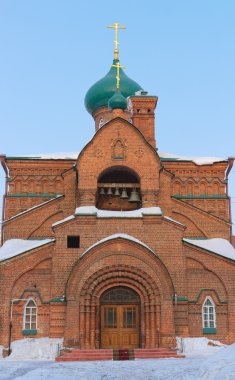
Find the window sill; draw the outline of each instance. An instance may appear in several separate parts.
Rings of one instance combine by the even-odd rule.
[[[217,330],[216,332],[216,328],[203,328],[203,334],[216,334]]]
[[[35,329],[31,330],[22,330],[22,335],[36,335],[37,334],[37,330]]]

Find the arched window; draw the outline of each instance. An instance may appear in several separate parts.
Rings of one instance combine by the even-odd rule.
[[[141,198],[140,179],[137,173],[136,173],[131,169],[122,165],[118,166],[108,167],[105,171],[101,173],[98,179],[97,188],[97,197],[96,206],[98,209],[118,211],[128,211],[137,209],[141,208],[142,202]],[[119,154],[117,149],[116,153]],[[121,155],[124,154],[120,152]]]
[[[215,331],[216,327],[216,316],[215,305],[211,297],[207,296],[205,300],[202,307],[202,314],[203,328],[203,332],[208,333],[212,333],[217,331]]]
[[[99,121],[99,128],[101,128],[105,123],[103,118],[102,117]]]
[[[34,299],[30,298],[26,304],[24,310],[23,326],[23,330],[36,330],[37,328],[37,305]]]

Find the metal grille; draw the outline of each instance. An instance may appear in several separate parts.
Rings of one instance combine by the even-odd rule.
[[[117,287],[110,290],[109,290],[104,293],[101,298],[101,303],[104,304],[115,304],[136,303],[134,304],[140,303],[140,300],[138,294],[131,289],[124,287]]]

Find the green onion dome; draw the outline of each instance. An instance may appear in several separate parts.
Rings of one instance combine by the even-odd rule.
[[[126,99],[121,93],[119,89],[117,89],[113,96],[109,99],[108,103],[108,107],[111,109],[121,109],[125,110],[127,107],[127,103]]]
[[[85,97],[85,104],[87,111],[91,114],[98,109],[102,107],[107,107],[110,98],[115,94],[116,90],[116,79],[117,71],[115,67],[111,67],[108,73],[103,78],[98,81],[92,86],[90,88],[87,93]],[[142,87],[136,82],[128,77],[120,67],[120,88],[121,96],[125,98],[135,94],[135,92],[142,90]],[[116,65],[119,61],[118,59],[114,59],[112,64]],[[122,100],[121,104],[124,104]]]

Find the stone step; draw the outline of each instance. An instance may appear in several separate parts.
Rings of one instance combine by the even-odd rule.
[[[90,349],[84,350],[75,349],[68,352],[66,352],[61,356],[57,358],[56,357],[56,361],[87,361],[108,360],[113,360],[113,350],[109,349],[103,349],[99,350],[95,349],[89,350]]]
[[[151,359],[170,358],[181,358],[185,357],[182,355],[178,355],[176,351],[167,349],[168,348],[159,348],[155,349],[135,349],[135,350],[134,354],[136,359]]]
[[[100,361],[113,360],[113,358],[111,357],[102,356],[96,357],[85,356],[83,357],[60,357],[56,358],[56,361],[59,362],[79,361]]]
[[[82,350],[76,349],[69,351],[71,352],[66,352],[61,356],[56,358],[56,361],[61,362],[66,361],[82,361],[115,360],[123,360],[146,359],[151,359],[174,358],[184,358],[184,355],[178,355],[176,351],[167,350],[165,347],[160,349],[138,349],[130,350],[128,355],[123,355],[129,350],[122,349],[124,350],[101,349]]]
[[[71,355],[71,353],[75,355],[78,354],[78,355],[85,354],[113,354],[113,350],[111,349],[104,349],[96,350],[98,349],[90,350],[84,350],[74,349],[69,352],[65,352],[64,355]]]

